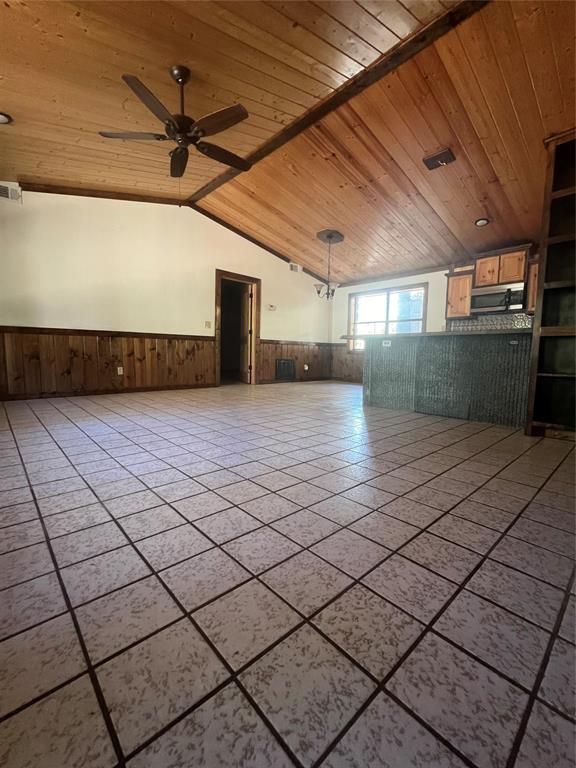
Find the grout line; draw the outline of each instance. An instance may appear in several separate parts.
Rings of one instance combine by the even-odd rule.
[[[412,652],[416,648],[438,619],[449,607],[465,588],[468,583],[486,561],[493,550],[504,537],[515,521],[523,512],[519,512],[514,520],[506,530],[502,532],[499,537],[487,551],[479,562],[464,579],[452,595],[425,626],[423,631],[414,641],[381,681],[377,689],[377,693],[381,691],[389,693],[385,686]],[[345,726],[314,763],[312,768],[317,768],[364,712],[368,704],[365,704]],[[520,453],[521,457],[534,446],[540,444],[542,440],[537,440]],[[515,462],[517,457],[509,462],[509,464]],[[428,730],[432,729],[425,723]]]
[[[575,573],[573,569],[570,579],[566,587],[562,605],[557,615],[556,621],[550,637],[531,691],[529,697],[528,702],[522,717],[506,764],[506,768],[513,768],[516,762],[534,705],[541,685],[543,681],[550,658],[555,644],[559,636],[560,629],[569,600],[573,584],[574,584]],[[552,708],[556,711],[556,706]],[[570,719],[573,723],[575,720]]]
[[[254,709],[266,724],[270,731],[275,737],[283,750],[298,767],[302,765],[285,743],[267,717],[248,692],[244,688],[236,678],[244,670],[241,668],[235,672],[224,656],[202,628],[190,614],[167,584],[160,579],[161,585],[182,612],[181,619],[188,619],[216,656],[232,676],[226,681],[235,680]],[[171,727],[185,717],[199,705],[197,701],[193,706],[189,708],[178,717],[141,744],[134,750],[130,752],[127,759],[129,759],[143,750],[150,743],[158,738]],[[149,561],[137,548],[116,520],[114,520],[117,526],[125,537],[128,543],[151,572],[145,578],[152,576],[157,576]],[[260,653],[261,657],[269,650],[268,646]],[[112,655],[109,659],[124,652],[124,647],[119,653]],[[281,637],[279,642],[285,638]],[[209,698],[211,694],[204,697]],[[139,641],[133,645],[138,645]],[[103,696],[104,706],[105,701]]]
[[[79,623],[70,599],[68,595],[64,581],[60,573],[56,558],[50,542],[47,536],[47,531],[43,520],[41,518],[40,523],[43,529],[46,542],[55,570],[61,591],[76,633],[77,638],[99,707],[120,768],[124,767],[123,753],[111,718],[96,674],[92,666],[89,654],[81,632]],[[10,424],[10,428],[15,441],[16,437]],[[37,501],[34,493],[34,501],[39,512]]]
[[[505,436],[495,443],[492,443],[492,445],[498,444],[496,443],[498,442],[502,442],[500,441],[505,440],[513,434],[514,434],[513,432],[510,434]],[[534,442],[534,443],[526,448],[520,455],[521,455],[538,443],[536,442]],[[476,432],[471,435],[467,435],[460,440],[465,440],[469,438],[474,436],[474,434],[478,434],[478,432]],[[507,466],[517,460],[519,457],[517,456],[509,462]],[[459,463],[462,463],[468,460],[471,457],[467,457],[467,458],[462,459],[461,458]],[[374,510],[367,508],[367,515],[372,513]],[[260,655],[262,655],[270,651],[271,648],[269,647]],[[479,565],[483,563],[481,562],[484,562],[487,556],[486,554],[480,562]],[[331,643],[341,652],[342,652],[342,648],[341,650],[335,643]],[[252,659],[248,664],[248,666],[255,662],[256,659]],[[419,535],[422,531],[422,530],[426,530],[424,529],[419,529],[417,534],[415,534],[415,536]],[[439,519],[444,516],[448,512],[444,512],[442,515],[441,513],[438,519]],[[349,588],[350,588],[355,584],[352,584],[341,593],[343,594]],[[257,580],[259,580],[259,576],[262,574],[257,574],[254,578]],[[481,449],[480,453],[488,449],[485,447]],[[326,607],[324,604],[317,612],[320,610],[322,610]],[[486,482],[489,482],[492,478],[493,477],[489,477]],[[129,543],[135,548],[134,545],[134,543],[130,541]],[[188,522],[193,525],[193,521],[185,521]],[[153,568],[153,573],[157,574],[159,572],[156,572]],[[346,525],[351,525],[351,524],[356,521],[350,521],[352,522]],[[300,627],[304,625],[304,623],[299,624],[301,625],[297,625]],[[346,526],[341,526],[340,530],[345,527],[348,527]],[[220,598],[223,595],[219,595],[216,599]],[[268,489],[266,489],[267,493],[268,493],[271,491]],[[446,470],[447,471],[448,471],[454,467],[452,467]],[[242,478],[243,480],[246,479],[250,479],[248,478]],[[362,483],[358,483],[358,485],[364,484]],[[233,587],[231,591],[237,587]],[[136,644],[142,640],[141,638]],[[272,565],[271,568],[275,567],[276,563],[273,567]],[[127,649],[124,649],[120,652],[122,652]],[[258,522],[262,523],[260,522],[263,522],[259,520]],[[315,545],[318,542],[314,542]],[[488,446],[488,448],[491,447],[493,446]],[[499,472],[503,470],[501,469],[500,469]],[[388,555],[387,557],[391,556],[392,555]],[[444,431],[450,431],[448,430],[450,429],[446,430]],[[229,500],[225,500],[229,503],[231,503],[227,501]],[[290,607],[293,609],[293,608],[291,605]],[[279,642],[280,642],[283,640],[281,639]],[[401,545],[404,546],[405,546],[405,544]],[[198,610],[198,608],[194,609],[197,610]],[[208,490],[212,490],[214,489],[210,489]],[[290,513],[288,514],[292,514],[294,513]],[[316,630],[317,631],[318,631],[317,627]],[[275,645],[277,644],[279,643],[275,643]],[[346,653],[343,655],[347,655]],[[433,523],[429,524],[432,525]],[[308,546],[307,548],[304,549],[308,549]],[[221,548],[220,545],[219,548]],[[267,588],[270,589],[270,587]],[[239,674],[239,673],[240,672],[236,673]],[[456,441],[459,442],[461,441]],[[303,462],[306,463],[308,462]],[[421,503],[423,502],[418,502]],[[309,505],[312,506],[314,505]],[[403,522],[405,521],[400,521]],[[155,535],[157,534],[152,534]],[[240,534],[243,535],[245,534]],[[309,545],[312,546],[314,545]],[[303,551],[305,550],[300,550]],[[172,566],[167,566],[170,567]],[[283,601],[286,602],[288,601]],[[297,630],[292,630],[295,631]],[[487,428],[489,428],[488,426]],[[455,466],[457,466],[456,464]],[[441,474],[443,474],[442,472]],[[475,492],[474,490],[473,492]],[[528,503],[527,501],[526,503]],[[521,514],[520,512],[519,514]],[[202,519],[204,519],[203,517]],[[435,522],[434,520],[433,522]],[[266,525],[265,523],[264,525]],[[256,530],[258,530],[257,528]],[[126,535],[125,533],[124,535]],[[206,535],[205,533],[204,535]],[[504,535],[503,533],[502,535]],[[398,547],[397,549],[399,549]],[[227,554],[229,554],[228,552]],[[476,554],[478,554],[477,552]],[[377,567],[376,565],[375,567]],[[358,581],[357,579],[356,581]],[[236,586],[238,586],[237,584]],[[403,610],[402,608],[401,610]],[[118,526],[118,523],[117,524]]]

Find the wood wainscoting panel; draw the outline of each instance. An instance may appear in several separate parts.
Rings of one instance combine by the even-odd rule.
[[[362,383],[363,379],[364,351],[348,351],[348,344],[334,344],[332,347],[332,378],[334,379],[357,383]]]
[[[133,391],[140,390],[211,386],[215,385],[214,368],[214,337],[118,333],[102,331],[0,327],[0,399],[10,399]],[[118,374],[118,368],[123,368],[123,373]]]
[[[327,379],[331,379],[332,344],[327,343],[301,342],[260,339],[258,383],[271,383],[276,381],[275,374],[275,367],[276,359],[295,359],[295,381],[305,381]],[[308,370],[304,370],[304,365],[308,365]]]

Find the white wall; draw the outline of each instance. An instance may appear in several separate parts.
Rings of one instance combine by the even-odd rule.
[[[342,336],[348,334],[348,298],[351,293],[410,285],[417,283],[428,283],[427,315],[426,330],[430,332],[445,330],[446,323],[445,316],[447,281],[446,268],[441,271],[421,274],[408,277],[400,277],[392,279],[355,285],[348,288],[341,288],[336,291],[333,309],[332,324],[332,340],[336,342],[340,341]]]
[[[261,338],[299,341],[330,341],[330,308],[316,297],[312,277],[290,272],[286,263],[192,210],[173,206],[25,192],[23,206],[0,200],[0,325],[27,326],[203,335],[214,334],[215,268],[262,278]],[[274,312],[265,308],[269,304],[277,306]]]

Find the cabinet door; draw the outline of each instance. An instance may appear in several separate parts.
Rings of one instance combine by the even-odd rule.
[[[526,251],[519,251],[500,255],[499,283],[504,283],[523,282],[525,269],[526,255]]]
[[[539,265],[537,262],[529,263],[528,270],[527,290],[526,299],[526,312],[531,313],[535,312],[538,281]]]
[[[476,261],[475,270],[475,286],[484,286],[495,285],[498,283],[499,263],[499,256],[491,256],[489,257],[480,258]]]
[[[448,276],[447,301],[446,318],[457,318],[470,316],[472,281],[472,273],[465,275]]]

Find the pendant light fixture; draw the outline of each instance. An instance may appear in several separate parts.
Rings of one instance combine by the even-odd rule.
[[[317,293],[318,297],[330,300],[334,297],[334,293],[339,284],[331,282],[331,246],[336,243],[341,243],[344,239],[344,235],[339,231],[331,229],[326,229],[317,233],[317,238],[328,245],[327,270],[327,283],[318,283],[314,285]]]

